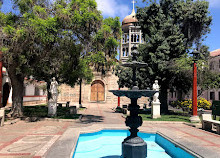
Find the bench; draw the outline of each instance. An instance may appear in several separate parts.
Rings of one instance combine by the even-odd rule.
[[[213,101],[212,106],[212,112],[213,118],[215,121],[216,117],[216,116],[220,116],[220,101],[215,101],[217,100]]]
[[[57,104],[60,108],[61,107],[64,105],[65,107],[65,104],[67,108],[69,108],[70,102],[71,101],[66,101],[68,102],[57,102]]]
[[[220,134],[220,121],[214,120],[212,119],[212,115],[210,114],[202,114],[202,129],[207,130],[212,130],[212,125],[216,126],[217,133]]]
[[[0,126],[3,126],[4,124],[5,115],[5,111],[2,107],[2,109],[0,109]]]

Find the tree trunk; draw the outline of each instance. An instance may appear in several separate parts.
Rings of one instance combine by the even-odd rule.
[[[23,75],[16,75],[15,70],[16,69],[12,70],[14,69],[9,69],[8,71],[10,79],[11,79],[12,91],[12,108],[10,114],[9,112],[9,116],[16,118],[18,117],[22,117],[23,115],[23,91],[24,91],[23,89],[24,79]]]
[[[167,105],[168,96],[167,92],[168,88],[161,86],[161,89],[159,97],[161,104],[161,108],[160,106],[161,112],[162,113],[168,113],[168,103]]]
[[[51,98],[50,87],[50,82],[48,80],[47,85],[47,104]]]

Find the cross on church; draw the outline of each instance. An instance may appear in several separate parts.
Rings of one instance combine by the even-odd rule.
[[[132,2],[133,4],[133,10],[134,8],[134,4],[138,2],[133,0]]]

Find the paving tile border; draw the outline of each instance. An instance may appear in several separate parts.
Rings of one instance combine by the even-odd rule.
[[[157,132],[157,134],[158,134],[169,141],[175,145],[175,147],[178,147],[186,151],[192,155],[192,156],[196,156],[198,158],[204,158],[202,156],[195,152],[191,150],[185,146],[179,143],[171,138],[160,132]]]

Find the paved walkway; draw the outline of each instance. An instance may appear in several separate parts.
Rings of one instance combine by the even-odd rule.
[[[46,157],[53,158],[64,158],[69,157],[73,151],[73,148],[76,144],[77,138],[80,132],[94,131],[105,128],[127,128],[124,124],[124,118],[122,118],[120,113],[114,113],[112,109],[116,106],[108,104],[103,104],[91,103],[89,104],[85,104],[86,109],[78,111],[84,115],[79,122],[79,120],[71,122],[64,122],[50,121],[46,120],[35,122],[30,122],[20,121],[15,124],[11,125],[5,125],[4,127],[0,127],[0,157],[6,158],[27,158],[31,157],[36,158]],[[171,138],[177,142],[196,152],[204,157],[211,158],[219,158],[220,152],[220,136],[216,134],[197,129],[181,123],[157,122],[144,122],[142,127],[140,129],[141,131],[150,132],[160,132]]]
[[[115,113],[113,110],[113,108],[116,108],[116,106],[109,104],[105,104],[92,103],[85,105],[86,109],[81,112],[83,115],[82,120],[81,118],[82,123],[94,123],[111,124],[124,124],[124,120],[126,120],[120,116],[123,116],[119,113]]]
[[[83,114],[81,121],[77,120],[72,122],[61,122],[44,120],[36,122],[30,122],[20,121],[12,125],[6,125],[0,128],[0,157],[10,158],[14,157],[19,158],[27,158],[31,157],[38,158],[43,156],[56,140],[60,138],[61,135],[65,132],[67,128],[72,127],[72,128],[76,127],[80,127],[89,126],[92,124],[100,123],[103,124],[112,124],[119,123],[123,124],[124,120],[119,113],[114,113],[112,109],[115,107],[107,104],[99,104],[96,103],[92,104],[86,104],[84,110],[81,110],[78,112]]]

